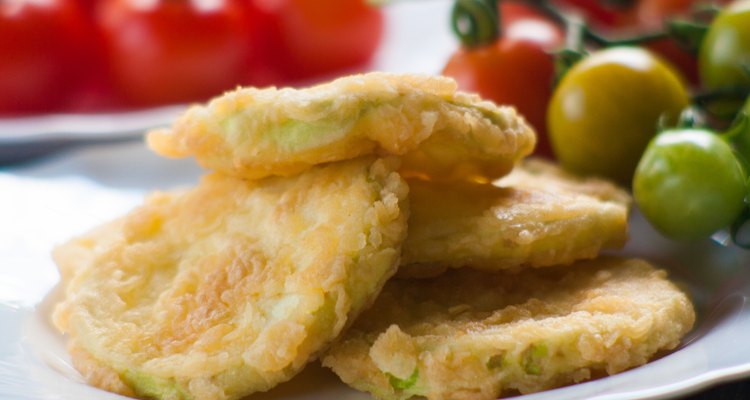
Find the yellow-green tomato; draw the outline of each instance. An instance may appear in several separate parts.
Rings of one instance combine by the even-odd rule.
[[[657,230],[674,239],[689,240],[704,238],[719,230],[732,224],[742,211],[747,190],[745,169],[736,157],[730,145],[716,134],[706,130],[684,129],[663,132],[653,139],[644,153],[635,173],[633,184],[633,192],[635,200],[643,214]]]
[[[699,56],[699,73],[702,85],[708,89],[715,89],[727,87],[743,87],[750,88],[750,0],[735,1],[722,10],[713,21],[701,44]],[[711,110],[721,116],[731,119],[742,105],[742,99],[728,99],[711,105]]]
[[[564,167],[579,174],[604,176],[625,184],[631,181],[633,172],[642,153],[657,130],[659,120],[662,115],[673,121],[688,104],[689,100],[687,91],[681,79],[671,66],[646,50],[634,47],[614,47],[593,53],[570,69],[556,88],[549,106],[547,116],[548,130],[555,155]]]

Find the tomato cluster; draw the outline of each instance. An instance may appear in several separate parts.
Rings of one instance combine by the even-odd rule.
[[[448,62],[444,72],[457,78],[461,86],[501,103],[516,105],[538,131],[542,146],[537,153],[554,157],[566,168],[579,174],[604,176],[631,187],[637,204],[648,220],[667,236],[680,239],[702,239],[725,227],[735,234],[750,217],[748,181],[750,168],[750,0],[718,1],[710,7],[692,0],[645,0],[600,2],[592,0],[538,0],[519,5],[502,0],[499,5],[503,28],[492,43],[459,49]],[[514,38],[507,30],[529,21],[542,21],[558,33],[546,41]],[[522,13],[511,7],[527,7]],[[516,73],[515,67],[528,73]]]
[[[364,65],[374,53],[383,33],[383,16],[380,10],[371,7],[362,0],[89,0],[1,0],[0,5],[0,115],[65,111],[90,111],[202,100],[241,84],[265,85],[300,82]]]
[[[750,247],[750,241],[742,233],[750,220],[749,196],[750,154],[750,0],[736,0],[721,10],[708,28],[700,46],[699,73],[702,88],[707,95],[696,96],[713,100],[704,105],[704,113],[715,119],[714,123],[695,124],[668,130],[657,135],[648,146],[639,163],[633,182],[634,195],[639,206],[654,226],[669,236],[682,239],[695,239],[708,236],[720,229],[728,227],[734,242],[744,247]],[[722,119],[733,121],[724,132],[720,132]]]
[[[594,0],[551,0],[547,2],[515,0],[500,0],[498,4],[501,31],[497,39],[484,45],[458,49],[443,69],[444,74],[455,78],[462,89],[473,91],[499,103],[515,105],[536,129],[539,139],[537,154],[552,157],[553,153],[548,138],[548,124],[545,113],[552,95],[552,88],[555,77],[554,52],[563,46],[564,31],[562,23],[540,9],[539,4],[544,3],[564,13],[582,16],[587,23],[599,31],[614,37],[646,33],[660,28],[665,18],[687,13],[693,4],[694,0],[636,0],[628,2],[605,2]],[[698,83],[697,59],[670,39],[653,40],[643,45],[674,65],[690,82]]]

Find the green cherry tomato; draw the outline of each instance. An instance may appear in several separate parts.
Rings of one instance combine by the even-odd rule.
[[[688,94],[681,79],[668,64],[646,50],[633,47],[615,47],[595,52],[571,68],[561,81],[554,93],[547,112],[548,130],[555,155],[564,167],[579,174],[604,176],[625,184],[631,181],[633,172],[643,151],[656,131],[659,120],[663,115],[673,121],[688,104]]]
[[[706,89],[716,89],[726,87],[750,87],[750,0],[742,0],[733,2],[721,11],[713,21],[701,45],[699,57],[699,71],[701,82]],[[727,100],[715,103],[711,110],[721,117],[731,118],[743,104],[741,99]]]
[[[736,158],[730,145],[720,137],[710,131],[695,129],[665,131],[653,139],[647,148],[636,170],[633,183],[633,193],[639,208],[652,225],[668,237],[683,240],[693,240],[707,237],[719,229],[729,226],[737,218],[744,208],[744,200],[747,193],[746,174],[741,162]]]

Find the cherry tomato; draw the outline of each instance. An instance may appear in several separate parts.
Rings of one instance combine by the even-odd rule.
[[[250,36],[250,50],[247,55],[241,84],[259,87],[288,84],[288,78],[281,68],[280,55],[284,53],[281,48],[278,20],[273,14],[273,9],[269,10],[262,2],[267,1],[269,5],[271,0],[241,0],[248,23],[246,27]]]
[[[110,67],[119,90],[132,104],[147,105],[202,100],[233,88],[241,80],[251,46],[248,27],[253,22],[248,20],[244,7],[236,0],[216,0],[211,2],[190,0],[156,0],[148,2],[136,0],[105,0],[98,10],[98,25],[103,33]]]
[[[595,52],[571,68],[563,78],[556,89],[548,109],[548,129],[555,154],[562,165],[575,173],[605,176],[621,183],[629,183],[643,151],[655,133],[659,119],[663,116],[676,118],[689,101],[687,92],[680,79],[670,66],[646,50],[633,47],[614,47]]]
[[[99,63],[86,77],[82,78],[78,84],[71,88],[66,100],[62,106],[64,112],[75,113],[84,113],[113,111],[126,109],[129,105],[119,95],[104,65]]]
[[[744,200],[747,192],[746,173],[740,161],[734,156],[732,148],[716,134],[706,130],[689,129],[663,132],[650,143],[638,165],[633,184],[634,197],[641,211],[656,228],[667,236],[677,239],[690,240],[703,238],[722,228],[727,227],[738,217],[744,207]]]
[[[603,1],[595,0],[552,0],[553,4],[568,12],[576,12],[580,15],[595,28],[600,29],[615,28],[623,25],[631,21],[633,17],[627,12],[631,9],[627,7],[615,7],[613,2],[608,3]]]
[[[361,67],[371,59],[381,40],[384,29],[384,17],[381,10],[371,6],[364,0],[255,0],[254,5],[268,20],[266,41],[273,47],[266,53],[274,63],[274,67],[280,71],[290,80],[297,81],[323,75],[328,75],[349,69]]]
[[[0,114],[11,114],[58,111],[70,88],[78,82],[81,73],[85,72],[85,65],[79,65],[79,61],[84,59],[86,38],[84,17],[71,0],[52,0],[44,2],[25,0],[0,1],[0,48],[2,52],[0,59]]]
[[[699,69],[701,81],[706,88],[713,89],[736,86],[745,87],[750,87],[750,0],[740,0],[732,3],[721,11],[712,23],[702,43],[699,58]],[[717,102],[711,110],[721,117],[732,118],[742,105],[742,99]]]
[[[553,50],[562,44],[564,36],[563,29],[550,20],[539,11],[527,3],[519,1],[506,0],[499,3],[501,37],[507,39],[524,40],[536,43],[547,52]]]
[[[657,54],[674,66],[681,74],[692,86],[698,86],[700,82],[698,71],[698,64],[697,57],[681,47],[673,39],[663,39],[648,43],[643,46]]]
[[[549,21],[547,17],[539,10],[523,0],[504,0],[498,2],[498,8],[500,20],[500,25],[501,29],[507,29],[507,27],[515,22],[531,19],[546,21]]]
[[[77,0],[77,1],[80,6],[81,10],[83,10],[88,16],[93,17],[95,13],[96,5],[98,4],[99,0]]]
[[[697,2],[693,0],[648,0],[624,1],[618,6],[615,1],[581,0],[556,0],[552,2],[564,8],[571,8],[582,13],[585,19],[598,29],[608,31],[621,31],[626,30],[631,32],[661,29],[666,18],[686,13]]]
[[[684,14],[695,4],[695,0],[639,0],[634,10],[634,20],[629,23],[637,22],[641,27],[652,28],[661,28],[666,18],[673,16]]]
[[[500,10],[504,21],[502,38],[493,44],[475,49],[459,49],[451,56],[443,70],[443,74],[454,78],[462,90],[478,93],[482,97],[500,104],[515,106],[537,131],[538,139],[536,153],[540,155],[551,156],[551,150],[547,139],[545,110],[551,96],[554,65],[549,51],[562,42],[562,33],[559,27],[540,17],[512,19],[513,14]]]

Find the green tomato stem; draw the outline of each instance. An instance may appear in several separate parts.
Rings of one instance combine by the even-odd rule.
[[[661,31],[653,32],[620,38],[608,38],[598,33],[591,29],[588,29],[586,33],[587,38],[598,45],[605,47],[624,46],[632,46],[658,40],[664,39],[669,37],[669,33],[665,31]]]
[[[693,103],[706,104],[718,100],[725,100],[730,99],[745,100],[750,94],[750,87],[742,86],[730,86],[721,88],[699,91],[692,95],[691,99]]]
[[[496,41],[499,36],[500,29],[499,22],[499,14],[497,0],[456,0],[452,11],[451,20],[451,25],[454,33],[460,41],[463,47],[468,48],[474,48],[488,45]]]
[[[588,54],[584,51],[577,51],[565,48],[554,53],[554,85],[557,85],[569,70]]]
[[[635,5],[636,1],[634,0],[602,0],[602,3],[604,3],[608,6],[609,6],[623,10],[625,10],[629,9]]]
[[[558,83],[571,67],[587,55],[585,48],[585,38],[588,28],[581,17],[577,15],[563,13],[554,6],[545,0],[539,1],[532,1],[533,5],[557,22],[564,25],[566,34],[564,47],[554,53],[554,85]]]
[[[669,119],[666,114],[661,116],[659,120],[659,124],[658,133],[669,129],[700,129],[705,128],[706,125],[705,116],[698,107],[691,105],[681,111],[676,124],[674,126],[670,126]]]
[[[579,51],[583,49],[585,40],[588,40],[600,46],[606,47],[635,45],[651,41],[663,39],[669,37],[668,32],[662,31],[650,32],[622,38],[610,38],[588,26],[580,16],[563,12],[546,0],[529,0],[532,4],[552,19],[564,25],[568,31],[566,38],[566,48]],[[580,32],[573,32],[571,38],[570,28]]]
[[[668,34],[680,47],[694,55],[698,54],[702,42],[708,30],[709,24],[705,23],[678,19],[673,19],[666,22],[666,27]]]
[[[750,249],[750,208],[746,207],[745,208],[742,213],[732,225],[730,228],[730,232],[732,240],[737,246],[746,249]]]
[[[724,132],[720,136],[730,141],[734,141],[740,139],[742,135],[750,135],[750,117],[745,111],[740,111],[735,119],[729,128]]]
[[[379,7],[388,6],[392,4],[403,3],[413,3],[416,1],[414,0],[365,0],[365,2],[369,5],[373,7]],[[425,2],[434,1],[436,0],[419,0]]]
[[[622,38],[609,38],[588,26],[583,18],[576,14],[563,12],[547,0],[528,0],[531,4],[558,23],[564,25],[566,33],[564,49],[555,52],[555,84],[560,81],[570,68],[587,55],[585,48],[586,41],[592,42],[598,46],[607,47],[631,45],[662,39],[668,37],[667,32],[655,32]]]

